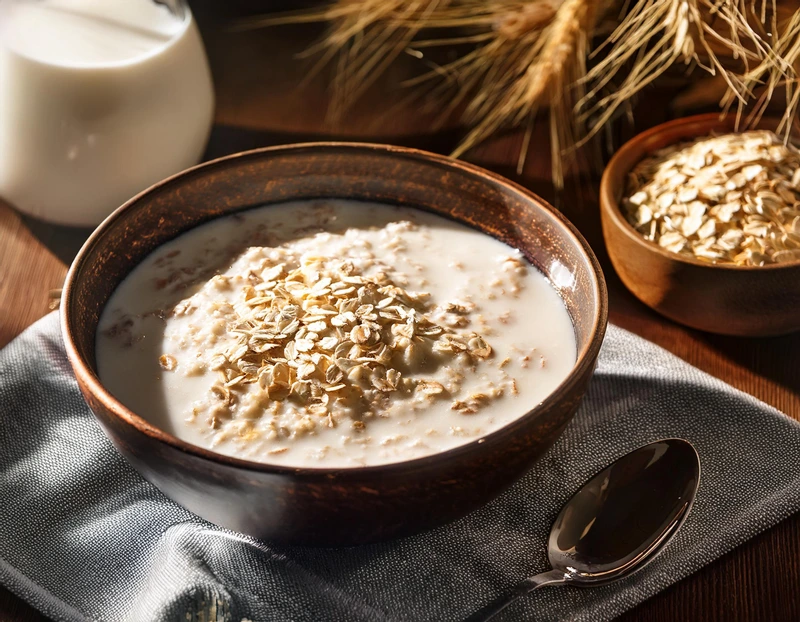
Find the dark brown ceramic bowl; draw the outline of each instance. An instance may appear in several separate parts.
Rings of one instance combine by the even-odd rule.
[[[102,223],[82,248],[68,274],[62,302],[62,325],[67,352],[85,398],[116,447],[144,477],[181,505],[216,524],[257,537],[316,545],[352,545],[415,533],[458,518],[486,503],[519,478],[565,429],[587,388],[608,321],[606,291],[602,272],[590,248],[570,223],[537,197],[502,178],[465,163],[411,149],[363,144],[325,143],[262,149],[224,158],[197,167],[161,182],[128,202]],[[95,358],[95,335],[101,311],[116,287],[142,259],[166,241],[212,218],[265,204],[322,197],[376,201],[416,207],[463,222],[519,248],[553,283],[564,299],[574,324],[580,354],[572,372],[556,391],[526,415],[480,440],[431,456],[400,463],[372,467],[295,469],[231,458],[189,444],[159,430],[116,400],[98,381]]]
[[[636,136],[618,150],[605,169],[600,188],[600,201],[603,232],[611,262],[625,285],[640,300],[661,314],[684,325],[708,332],[739,336],[764,336],[782,334],[800,330],[800,262],[751,267],[708,263],[670,252],[643,238],[626,219],[619,208],[628,174],[637,163],[649,154],[668,145],[710,134],[736,131],[733,115],[721,121],[717,113],[684,118],[659,125]],[[778,122],[766,119],[756,127],[775,130]]]

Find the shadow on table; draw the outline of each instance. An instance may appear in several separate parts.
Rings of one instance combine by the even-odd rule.
[[[715,355],[730,362],[732,366],[739,367],[766,380],[781,386],[793,394],[795,400],[800,394],[800,369],[797,365],[797,354],[800,350],[800,332],[774,337],[750,338],[713,334],[686,327],[658,314],[635,297],[622,283],[607,258],[599,254],[609,290],[610,320],[619,325],[657,343],[713,375],[718,375],[719,362],[712,364]],[[751,389],[746,391],[755,394],[761,399],[778,407],[776,388],[766,389],[772,393],[760,393]],[[742,388],[735,380],[735,376],[746,377],[746,372],[729,371],[727,381]],[[687,349],[692,352],[708,350],[709,355],[696,360],[686,354]],[[680,339],[684,345],[682,354],[675,347],[675,339]],[[788,402],[783,402],[783,408],[791,412],[791,397],[787,396]],[[658,331],[653,331],[653,326],[659,326]]]
[[[32,234],[62,262],[69,265],[85,241],[92,232],[93,228],[73,227],[53,224],[22,214],[22,221]]]
[[[800,368],[793,364],[794,354],[800,351],[800,331],[788,335],[760,338],[747,338],[699,333],[706,344],[727,358],[748,369],[779,384],[785,388],[797,394],[800,390]]]
[[[330,141],[387,143],[446,154],[453,149],[462,133],[458,130],[454,129],[424,134],[412,134],[388,137],[374,136],[367,140],[343,134],[329,134],[284,132],[269,130],[258,130],[227,125],[214,126],[204,160],[209,160],[242,151],[263,147],[310,142],[326,142]]]

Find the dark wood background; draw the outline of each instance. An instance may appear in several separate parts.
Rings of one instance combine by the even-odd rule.
[[[318,26],[286,27],[250,32],[235,32],[229,27],[233,20],[263,4],[255,0],[224,3],[211,0],[196,0],[193,6],[205,40],[217,90],[216,123],[206,156],[213,157],[253,147],[334,137],[396,143],[447,153],[461,135],[456,123],[431,131],[432,118],[397,85],[416,70],[411,58],[399,61],[346,117],[335,125],[327,121],[328,72],[307,79],[312,62],[295,57],[320,35]],[[500,136],[468,154],[467,159],[519,181],[558,206],[582,231],[602,261],[609,285],[611,321],[656,343],[690,363],[800,420],[800,334],[770,339],[739,339],[705,334],[678,326],[650,311],[627,292],[608,263],[600,233],[596,174],[569,184],[567,192],[555,193],[551,185],[546,126],[536,128],[522,176],[514,173],[522,137],[516,133]],[[800,620],[800,515],[796,515],[621,617],[628,622],[672,622],[677,620],[742,621]],[[52,226],[23,217],[0,200],[0,347],[48,311],[48,291],[61,286],[67,266],[90,231]],[[616,140],[671,117],[668,103],[675,85],[668,85],[660,91],[650,91],[636,107],[635,126],[618,130]],[[46,618],[0,587],[0,620],[19,622],[42,621]]]

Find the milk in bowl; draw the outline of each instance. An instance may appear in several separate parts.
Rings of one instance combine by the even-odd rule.
[[[230,456],[293,467],[358,467],[400,462],[439,453],[475,441],[528,414],[566,379],[576,363],[577,347],[571,316],[551,283],[519,251],[475,229],[417,209],[353,201],[320,199],[269,206],[229,215],[200,226],[157,248],[120,284],[105,307],[97,332],[96,351],[100,381],[118,400],[158,428],[192,444]]]

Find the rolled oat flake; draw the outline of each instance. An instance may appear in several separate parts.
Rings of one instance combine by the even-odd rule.
[[[759,130],[706,137],[666,147],[641,161],[630,173],[622,206],[628,221],[647,239],[670,251],[711,263],[755,266],[800,261],[800,151],[769,131]]]

